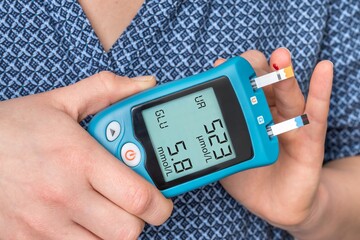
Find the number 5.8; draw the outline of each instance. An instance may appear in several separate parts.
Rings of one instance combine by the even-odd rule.
[[[191,169],[193,167],[191,162],[190,158],[186,158],[186,159],[181,160],[173,163],[173,166],[176,173],[180,173],[187,170]],[[174,147],[176,149],[173,151],[169,148],[171,147],[167,147],[168,152],[170,156],[174,156],[178,154],[180,151],[179,147],[180,148],[184,148],[182,149],[187,150],[186,146],[184,141],[180,141],[176,143]],[[172,158],[172,161],[174,161],[174,158]]]

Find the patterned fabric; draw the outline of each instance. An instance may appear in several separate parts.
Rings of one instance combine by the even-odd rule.
[[[71,84],[103,70],[109,70],[121,75],[132,76],[150,74],[156,75],[160,84],[194,74],[211,68],[213,61],[219,57],[227,58],[251,49],[258,49],[269,55],[276,47],[287,46],[292,52],[297,77],[304,93],[308,92],[309,80],[313,68],[320,59],[329,59],[333,61],[336,69],[326,146],[326,160],[360,154],[360,0],[290,0],[284,1],[260,0],[147,0],[130,25],[117,41],[109,52],[105,52],[80,6],[75,0],[1,0],[0,5],[0,99],[4,100],[41,92]],[[287,233],[272,226],[250,213],[227,194],[218,183],[194,191],[174,198],[175,208],[172,217],[163,225],[159,227],[147,226],[140,239],[292,239]]]

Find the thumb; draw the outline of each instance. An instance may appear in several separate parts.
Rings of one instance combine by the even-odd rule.
[[[57,89],[48,93],[53,95],[53,98],[57,107],[71,116],[75,120],[80,121],[90,114],[93,114],[122,99],[146,89],[155,86],[156,81],[154,76],[143,76],[132,78],[118,76],[110,72],[100,72],[79,82],[67,87]]]
[[[327,127],[327,121],[329,109],[331,92],[332,92],[333,70],[333,63],[329,61],[325,60],[318,63],[315,68],[310,81],[309,93],[308,94],[306,106],[306,112],[308,116],[311,123],[311,127],[304,129],[311,139],[318,142],[324,144]]]

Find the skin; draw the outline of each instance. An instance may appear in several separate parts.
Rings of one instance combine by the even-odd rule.
[[[275,122],[279,122],[307,112],[310,124],[294,131],[279,136],[280,146],[280,154],[277,162],[273,165],[266,167],[254,169],[239,173],[222,180],[221,182],[224,187],[234,198],[245,206],[252,212],[274,225],[289,231],[298,239],[327,239],[356,239],[360,234],[360,209],[358,203],[360,199],[360,191],[357,186],[360,181],[360,156],[351,157],[332,162],[323,166],[325,138],[333,75],[333,64],[328,61],[321,61],[315,68],[311,78],[308,96],[306,102],[295,78],[280,82],[266,88],[265,90],[268,102]],[[290,52],[283,47],[272,52],[269,65],[263,54],[257,51],[250,51],[243,54],[259,75],[276,70],[271,67],[275,64],[281,68],[291,65],[291,59]],[[219,59],[214,65],[220,65],[224,60]]]
[[[70,86],[39,94],[1,102],[0,128],[2,133],[0,140],[0,239],[136,239],[142,230],[145,222],[157,225],[162,224],[171,214],[172,202],[164,198],[159,191],[111,155],[92,138],[78,123],[82,119],[132,94],[153,86],[156,80],[152,77],[140,77],[133,79],[117,76],[108,72],[102,72]],[[360,180],[360,157],[347,158],[322,166],[325,135],[333,68],[331,62],[323,61],[318,64],[312,76],[309,95],[306,104],[295,79],[284,81],[265,90],[276,122],[307,112],[311,125],[280,136],[280,156],[278,162],[271,166],[242,172],[223,180],[222,184],[232,196],[254,213],[273,224],[289,231],[300,239],[353,239],[359,235],[360,213],[358,205],[360,194],[357,184]],[[116,11],[108,18],[101,18],[106,11],[121,10],[115,6],[126,4],[124,0],[104,2],[93,0],[97,9],[87,10],[83,7],[105,49],[109,49],[134,16],[140,2],[134,0],[133,11],[127,11],[120,20]],[[272,70],[263,55],[257,51],[249,51],[241,55],[252,64],[259,76]],[[280,68],[291,64],[290,53],[285,49],[278,49],[271,55],[270,66],[276,63]],[[108,25],[107,31],[101,32],[103,19]],[[224,60],[220,59],[215,65],[221,64]]]
[[[155,82],[155,77],[145,77],[132,79],[117,76],[108,72],[102,72],[70,86],[43,93],[1,102],[0,107],[1,114],[0,123],[1,134],[0,143],[0,239],[136,239],[143,229],[145,221],[155,225],[162,224],[170,215],[173,207],[171,200],[165,199],[157,189],[115,158],[95,141],[78,123],[83,118],[98,111],[123,98],[153,86]]]
[[[121,34],[126,28],[134,17],[144,1],[142,0],[130,0],[132,1],[124,0],[79,0],[78,2],[80,3],[89,20],[103,47],[105,51],[109,51]]]

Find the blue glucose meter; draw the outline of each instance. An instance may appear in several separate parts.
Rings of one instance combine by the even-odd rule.
[[[88,131],[94,137],[111,153],[155,186],[167,197],[175,196],[221,179],[225,177],[243,170],[268,165],[276,161],[279,151],[278,137],[270,137],[267,132],[267,127],[273,124],[272,117],[263,91],[252,87],[251,82],[256,76],[254,70],[246,60],[240,57],[235,57],[216,67],[200,74],[158,86],[130,97],[111,106],[97,114],[90,123]]]

